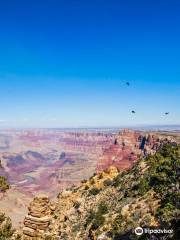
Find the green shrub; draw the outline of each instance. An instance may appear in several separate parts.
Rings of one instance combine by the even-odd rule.
[[[125,170],[124,171],[119,173],[113,180],[113,184],[111,184],[115,187],[119,187],[122,183],[122,180],[124,176],[126,176],[129,172]]]
[[[88,218],[87,216],[86,221],[84,225],[85,228],[95,219],[96,215],[96,214],[92,209],[89,213]]]
[[[5,219],[5,214],[4,213],[0,213],[0,224],[2,224]]]
[[[92,224],[92,229],[95,230],[97,229],[104,224],[105,220],[105,217],[102,215],[98,213],[96,213],[96,216]]]
[[[91,179],[90,182],[91,185],[94,185],[95,184],[95,180],[93,179]]]
[[[148,179],[144,178],[142,179],[141,179],[139,184],[138,187],[138,193],[142,196],[149,191],[151,187],[150,187]]]
[[[103,184],[106,188],[106,186],[111,186],[113,183],[114,182],[110,179],[106,179],[103,183]]]
[[[178,228],[174,227],[179,220],[180,210],[179,212],[180,206],[180,191],[179,187],[180,167],[180,145],[174,146],[170,144],[166,144],[153,156],[146,159],[150,167],[149,169],[150,181],[150,185],[154,190],[158,196],[161,200],[161,202],[157,212],[156,216],[161,224],[161,227],[165,227],[167,226],[174,229],[174,237],[178,232]]]
[[[80,182],[83,184],[87,182],[87,181],[88,180],[84,179]]]
[[[73,205],[75,209],[78,209],[80,207],[80,203],[77,201],[73,203],[75,204]]]
[[[103,173],[102,171],[99,175],[99,179],[103,179]]]
[[[84,189],[87,190],[89,189],[89,186],[87,185],[86,184]]]
[[[108,212],[108,208],[106,204],[104,203],[106,202],[101,202],[98,207],[98,213],[102,215],[105,214],[109,213]]]
[[[89,190],[89,195],[97,195],[101,190],[96,187],[93,187],[93,188]]]
[[[99,227],[103,225],[105,221],[105,217],[103,215],[107,213],[108,213],[108,209],[105,203],[103,202],[101,202],[98,207],[97,211],[96,212],[91,210],[86,220],[86,222],[84,226],[85,226],[85,229],[90,223],[91,225],[91,229],[94,230],[98,229]]]
[[[0,240],[6,240],[10,238],[14,233],[14,229],[13,231],[12,224],[10,218],[4,216],[4,214],[2,215],[1,213],[1,220],[4,219],[0,226]]]
[[[127,205],[127,200],[132,197],[137,198],[138,195],[143,196],[151,189],[155,191],[156,195],[160,200],[160,205],[157,212],[156,217],[162,228],[167,227],[174,229],[174,236],[178,235],[178,231],[176,226],[178,225],[180,213],[180,190],[179,186],[180,170],[180,145],[176,146],[171,144],[164,144],[158,152],[153,155],[150,155],[144,159],[140,160],[134,165],[132,169],[125,172],[119,174],[113,181],[113,186],[120,188],[119,192],[123,193],[123,200]],[[120,214],[115,220],[113,224],[112,230],[114,238],[112,239],[117,239],[123,235],[125,231],[133,227],[133,223],[127,224],[126,219],[125,221]],[[150,216],[141,216],[142,220],[141,224],[147,227],[150,222]],[[145,162],[147,166],[147,171],[143,172],[142,173],[140,165],[141,161]],[[139,219],[139,213],[132,216],[135,221]],[[118,199],[121,203],[122,198]]]
[[[7,180],[4,176],[0,176],[0,191],[3,192],[4,192],[10,188],[9,183],[8,185]]]
[[[112,225],[112,233],[114,237],[115,237],[123,232],[123,224],[124,220],[122,215],[120,213],[115,219]]]

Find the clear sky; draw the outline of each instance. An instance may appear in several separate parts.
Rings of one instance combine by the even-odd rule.
[[[170,0],[78,0],[15,0],[0,1],[0,127],[10,126],[15,127],[69,127],[92,126],[114,126],[144,124],[180,124],[180,118],[180,0]],[[132,110],[136,110],[136,114],[131,114]],[[130,86],[125,85],[128,80]],[[171,113],[165,116],[166,111]]]

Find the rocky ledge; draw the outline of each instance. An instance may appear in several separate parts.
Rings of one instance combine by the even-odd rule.
[[[29,212],[27,216],[25,218],[24,223],[23,234],[24,240],[30,240],[41,239],[45,239],[46,231],[51,221],[53,210],[54,212],[55,208],[50,202],[48,197],[44,195],[40,195],[42,196],[35,197],[33,201],[30,204],[29,209],[28,207]]]

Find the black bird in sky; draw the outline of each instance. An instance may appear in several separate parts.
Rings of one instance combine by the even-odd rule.
[[[125,85],[130,86],[130,83],[128,82],[125,83],[127,84]]]
[[[131,113],[135,114],[136,113],[133,109],[131,112]]]
[[[169,115],[169,112],[165,112],[165,115]]]

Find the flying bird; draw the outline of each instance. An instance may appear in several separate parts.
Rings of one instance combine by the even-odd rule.
[[[169,112],[165,112],[165,115],[169,115]]]
[[[130,86],[130,83],[128,82],[125,83],[127,84],[125,85]]]
[[[133,109],[131,112],[131,113],[135,114],[136,113]]]

